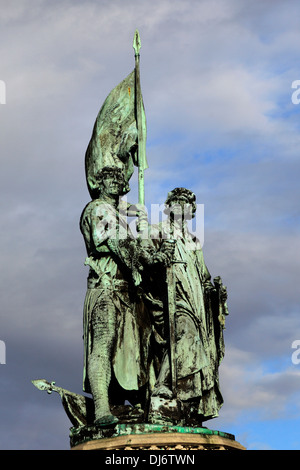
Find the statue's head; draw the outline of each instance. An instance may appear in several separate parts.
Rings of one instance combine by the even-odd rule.
[[[122,169],[118,167],[112,167],[106,166],[98,173],[97,178],[99,193],[98,191],[98,196],[104,193],[109,194],[113,196],[120,196],[125,194],[129,191],[128,184],[124,176],[124,173]]]
[[[181,215],[188,219],[195,217],[196,207],[196,197],[194,193],[190,190],[185,188],[180,187],[174,189],[168,193],[167,198],[165,202],[166,208],[164,212],[168,214],[173,213],[173,215]]]

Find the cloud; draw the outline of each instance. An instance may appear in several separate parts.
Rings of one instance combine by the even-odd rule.
[[[220,379],[223,392],[224,404],[220,412],[220,423],[223,427],[231,423],[238,423],[244,416],[244,421],[250,423],[254,421],[272,421],[280,419],[299,418],[299,378],[300,370],[293,366],[290,357],[276,373],[270,368],[266,367],[266,363],[257,359],[256,355],[252,351],[248,352],[229,345],[224,362],[220,369]],[[211,426],[218,423],[209,422]],[[281,363],[278,361],[277,366]]]
[[[36,391],[29,380],[36,378],[54,379],[61,386],[80,392],[82,376],[82,309],[86,285],[85,250],[78,224],[81,211],[89,199],[84,176],[84,155],[96,116],[106,96],[134,67],[132,43],[135,28],[141,33],[141,79],[147,119],[147,154],[150,167],[145,173],[147,203],[163,203],[168,191],[177,186],[190,187],[197,195],[197,202],[205,205],[205,232],[204,257],[213,276],[220,274],[228,288],[229,315],[225,334],[228,344],[222,370],[225,400],[222,419],[233,422],[249,412],[268,420],[298,411],[294,404],[299,376],[298,370],[290,364],[291,342],[299,337],[297,276],[299,271],[299,183],[299,108],[291,103],[291,81],[298,79],[298,2],[271,2],[154,0],[150,2],[117,1],[34,1],[18,0],[1,6],[1,80],[5,80],[7,96],[6,105],[0,105],[2,169],[0,179],[2,193],[1,208],[1,339],[7,343],[7,365],[1,367],[1,397],[2,435],[15,436],[15,443],[22,448],[53,448],[67,444],[68,425],[59,401]],[[128,200],[137,199],[136,174]],[[24,437],[30,420],[32,432]],[[7,437],[0,446],[11,446]]]

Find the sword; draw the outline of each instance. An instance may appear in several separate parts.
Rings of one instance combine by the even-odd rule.
[[[181,261],[172,259],[169,266],[168,265],[166,269],[166,273],[168,300],[168,315],[169,337],[169,345],[170,365],[171,387],[174,399],[177,394],[177,364],[176,357],[176,282],[174,270],[174,264],[178,263],[183,264],[188,264],[184,261]],[[165,242],[169,243],[175,247],[176,241],[175,239],[166,239]]]

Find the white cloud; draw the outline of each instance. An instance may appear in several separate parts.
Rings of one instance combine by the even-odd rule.
[[[220,381],[223,392],[224,400],[224,404],[220,414],[220,422],[224,425],[227,423],[233,423],[239,420],[250,421],[273,420],[285,418],[299,417],[299,407],[297,400],[299,393],[299,389],[300,369],[293,367],[291,363],[277,373],[270,370],[266,370],[264,361],[259,362],[252,352],[246,352],[242,349],[238,349],[229,345],[226,354],[226,358],[220,368]]]

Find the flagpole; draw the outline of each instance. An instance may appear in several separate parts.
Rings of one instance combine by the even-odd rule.
[[[141,45],[140,37],[137,29],[134,35],[133,46],[135,53],[135,84],[136,118],[138,134],[138,199],[140,204],[145,205],[144,173],[144,163],[146,160],[146,126],[143,105],[141,89],[140,78],[140,69],[139,62],[140,56],[139,52]]]

